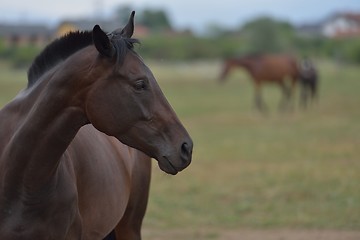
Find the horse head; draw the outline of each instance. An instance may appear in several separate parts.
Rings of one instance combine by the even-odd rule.
[[[134,12],[132,12],[127,25],[122,29],[116,30],[109,34],[102,31],[100,27],[96,25],[93,30],[93,42],[98,53],[96,58],[92,75],[98,76],[88,91],[85,110],[88,120],[99,130],[118,139],[125,144],[135,148],[158,160],[159,168],[170,174],[176,174],[190,164],[191,160],[193,144],[191,139],[162,92],[152,72],[145,64],[140,56],[131,47],[137,40],[131,38],[134,31]]]

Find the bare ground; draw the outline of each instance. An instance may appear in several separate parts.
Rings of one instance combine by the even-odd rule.
[[[360,240],[360,231],[336,230],[300,230],[296,229],[264,230],[254,230],[242,229],[238,230],[214,229],[203,229],[197,230],[193,229],[163,230],[157,230],[143,229],[143,238],[149,240],[195,240]]]

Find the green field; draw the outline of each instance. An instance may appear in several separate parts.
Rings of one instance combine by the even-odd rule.
[[[298,92],[296,96],[297,103],[293,112],[279,112],[277,106],[280,99],[280,90],[274,86],[264,87],[264,96],[269,108],[269,114],[264,116],[253,109],[253,87],[246,74],[240,71],[233,73],[226,84],[220,85],[216,80],[220,70],[219,62],[167,63],[152,62],[149,64],[165,94],[194,140],[193,162],[188,168],[174,177],[162,173],[154,160],[150,200],[143,228],[153,230],[172,229],[185,229],[189,231],[200,229],[312,229],[360,230],[360,66],[336,65],[327,61],[317,61],[320,72],[320,84],[319,101],[304,111],[298,107]],[[6,64],[0,63],[0,106],[10,100],[26,83],[26,72],[10,70]],[[217,234],[215,230],[200,238],[205,239],[217,239]]]

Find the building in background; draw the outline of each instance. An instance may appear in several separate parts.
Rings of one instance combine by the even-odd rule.
[[[55,31],[49,28],[44,25],[29,25],[31,24],[24,25],[0,24],[0,39],[8,46],[24,46],[28,45],[41,46],[45,45],[52,39]]]
[[[329,17],[325,22],[322,29],[322,32],[324,36],[332,38],[342,38],[349,37],[360,36],[360,13],[338,13],[340,14],[335,14]]]
[[[298,27],[298,31],[301,35],[311,37],[317,36],[321,36],[329,38],[347,38],[360,36],[360,13],[341,12],[343,13],[337,13],[333,14],[321,21],[317,23],[308,24]]]
[[[114,30],[120,27],[125,25],[127,23],[121,23],[117,20],[106,20],[84,19],[82,20],[65,20],[60,23],[57,27],[55,31],[56,35],[56,37],[60,37],[71,31],[76,31],[78,30],[83,31],[88,30],[92,30],[95,25],[99,25],[104,31],[109,32]],[[134,36],[137,37],[143,37],[148,35],[150,31],[147,27],[140,25],[136,25],[135,27],[135,31]]]
[[[70,20],[65,20],[59,23],[56,27],[50,28],[45,25],[34,25],[28,24],[24,25],[12,24],[0,24],[0,38],[7,46],[12,47],[33,45],[34,46],[42,47],[49,43],[53,39],[63,36],[67,33],[71,31],[79,31],[92,30],[97,23],[103,30],[107,32],[112,31],[120,27],[125,25],[125,23],[119,23],[119,21],[113,20],[98,20],[92,19],[74,20],[68,19]],[[149,28],[138,24],[135,28],[134,36],[138,38],[147,36],[150,32]]]

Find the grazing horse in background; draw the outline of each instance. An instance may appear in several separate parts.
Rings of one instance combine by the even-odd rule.
[[[304,58],[301,63],[299,67],[299,78],[301,86],[301,103],[302,107],[306,108],[309,100],[313,100],[317,98],[318,96],[318,74],[316,69],[314,65],[310,59],[306,58]]]
[[[138,41],[131,38],[134,30],[134,11],[125,27],[106,35],[97,24],[91,32],[75,32],[53,42],[36,58],[28,72],[28,87],[0,111],[0,240],[47,240],[51,239],[62,240],[101,240],[114,230],[117,239],[141,239],[140,230],[147,203],[150,179],[150,157],[155,158],[163,171],[174,175],[188,166],[191,161],[193,142],[164,96],[150,70],[132,47]]]
[[[255,91],[255,105],[260,111],[265,111],[266,107],[261,95],[261,86],[265,83],[273,83],[278,84],[281,88],[283,93],[283,97],[280,103],[280,107],[283,108],[287,106],[290,102],[293,94],[295,85],[298,80],[299,75],[297,61],[293,57],[286,55],[276,55],[254,54],[238,58],[229,58],[224,61],[223,68],[220,77],[220,81],[224,82],[229,72],[235,68],[243,67],[250,75],[254,83]],[[290,86],[286,81],[290,80]]]

